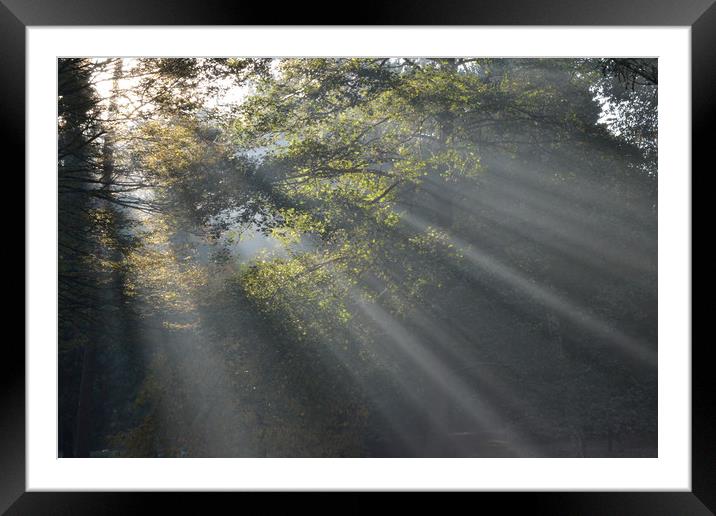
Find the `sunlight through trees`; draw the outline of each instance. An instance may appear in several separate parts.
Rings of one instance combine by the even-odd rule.
[[[199,457],[494,456],[656,456],[657,399],[657,60],[641,59],[347,58],[240,59],[75,58],[58,60],[59,323],[59,452],[61,456]]]

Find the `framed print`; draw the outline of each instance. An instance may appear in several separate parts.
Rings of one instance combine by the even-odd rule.
[[[370,21],[363,10],[349,26],[280,26],[289,9],[266,25],[262,7],[174,4],[170,12],[159,3],[3,2],[3,110],[11,146],[26,150],[26,346],[12,363],[25,363],[25,372],[7,376],[2,461],[9,514],[101,512],[110,506],[132,508],[155,496],[135,491],[428,491],[526,491],[518,499],[551,513],[708,514],[714,507],[713,428],[706,347],[691,339],[691,166],[711,136],[715,9],[709,2],[599,9],[582,2],[449,7],[392,5]],[[352,493],[356,507],[367,508],[373,498]],[[133,491],[91,495],[82,491]]]

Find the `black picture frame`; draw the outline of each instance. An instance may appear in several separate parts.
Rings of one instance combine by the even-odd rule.
[[[691,26],[692,116],[692,167],[704,168],[716,132],[713,124],[716,99],[716,7],[713,0],[599,0],[508,0],[433,2],[401,0],[383,3],[362,1],[357,9],[327,23],[334,25],[462,25]],[[7,152],[21,157],[18,168],[5,170],[8,175],[21,176],[17,170],[24,170],[25,128],[25,29],[29,26],[56,25],[247,25],[318,24],[317,12],[336,12],[329,7],[296,3],[278,7],[273,3],[208,0],[197,2],[187,0],[0,0],[0,115]],[[470,505],[488,501],[500,503],[503,511],[525,506],[539,514],[602,514],[696,515],[716,513],[716,424],[710,415],[716,403],[707,342],[694,340],[692,347],[692,492],[488,493],[471,493],[451,497],[450,502],[463,503],[468,495]],[[25,493],[25,352],[18,339],[7,338],[3,352],[4,374],[0,376],[0,509],[8,514],[128,514],[150,509],[149,501],[169,502],[185,512],[210,513],[209,504],[224,503],[242,495],[243,500],[256,498],[254,494],[192,495],[173,492],[171,500],[159,493]],[[310,504],[312,510],[337,508],[333,502],[315,501],[313,495],[302,494],[287,501],[286,496],[262,497],[265,511],[297,504]],[[342,512],[363,512],[384,503],[381,494],[350,493],[339,501]],[[410,503],[425,509],[427,502],[422,494],[412,497]],[[444,510],[448,501],[440,495],[429,501]]]

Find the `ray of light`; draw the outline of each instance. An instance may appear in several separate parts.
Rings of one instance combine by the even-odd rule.
[[[647,342],[624,333],[591,314],[589,310],[564,297],[544,286],[540,285],[523,273],[503,263],[458,237],[450,235],[450,242],[463,252],[465,257],[477,267],[487,272],[507,285],[517,290],[539,306],[546,306],[567,320],[589,332],[603,342],[619,350],[651,367],[655,367],[657,363],[657,354]],[[402,220],[419,231],[424,231],[430,227],[435,227],[417,216],[404,211]]]
[[[498,434],[506,435],[509,447],[518,455],[527,456],[535,453],[525,448],[525,439],[516,433],[488,402],[477,392],[465,385],[422,341],[420,337],[412,333],[399,321],[378,304],[364,301],[359,292],[353,291],[351,295],[355,301],[355,306],[379,328],[401,352],[401,355],[426,376],[440,392],[444,393],[450,400],[456,404],[469,419],[472,425],[481,431]],[[449,431],[442,422],[438,421],[438,425]]]

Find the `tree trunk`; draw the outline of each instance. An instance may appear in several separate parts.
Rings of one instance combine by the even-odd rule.
[[[78,407],[76,421],[76,426],[74,446],[74,457],[89,457],[92,419],[92,394],[96,369],[95,366],[95,349],[94,344],[89,344],[84,348]]]

